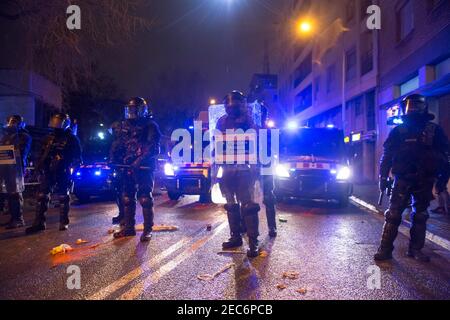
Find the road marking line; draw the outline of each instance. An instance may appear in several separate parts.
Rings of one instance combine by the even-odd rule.
[[[110,295],[123,287],[127,284],[136,279],[156,265],[161,261],[169,256],[178,250],[189,244],[195,237],[199,231],[198,231],[193,235],[195,236],[185,237],[162,252],[158,254],[148,261],[128,273],[104,288],[97,292],[87,297],[87,300],[101,300],[105,299]],[[224,223],[224,218],[220,217],[210,224]],[[219,225],[218,228],[223,226]]]
[[[189,243],[193,239],[189,237],[185,237],[151,259],[145,264],[133,270],[127,274],[96,293],[92,295],[87,298],[89,300],[100,300],[105,299],[111,294],[118,290],[130,282],[134,280],[143,274],[147,270],[176,251]]]
[[[173,270],[180,264],[195,253],[201,248],[208,242],[216,236],[228,225],[224,222],[214,230],[213,234],[206,236],[200,239],[195,242],[188,248],[173,259],[153,272],[152,274],[145,279],[139,282],[139,283],[119,297],[120,300],[131,300],[135,299],[147,289],[152,285],[156,284],[159,280]]]
[[[450,251],[450,241],[435,234],[429,231],[426,231],[426,239],[433,243],[446,249]],[[384,215],[383,211],[379,210],[378,208],[371,204],[361,199],[351,195],[350,200],[364,208],[370,211],[379,215]],[[410,236],[410,232],[411,222],[403,219],[402,223],[399,227],[399,232],[408,237]]]

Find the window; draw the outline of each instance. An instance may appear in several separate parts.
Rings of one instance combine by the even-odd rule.
[[[397,12],[397,40],[398,42],[403,40],[404,39],[413,31],[414,27],[414,22],[413,5],[411,0],[408,0]]]
[[[370,91],[372,92],[367,93],[365,98],[366,102],[367,116],[367,130],[369,131],[374,130],[376,129],[375,108],[375,91]]]
[[[401,96],[406,95],[406,94],[415,90],[418,88],[419,88],[419,77],[417,76],[405,82],[400,85],[400,90]]]
[[[312,53],[310,53],[302,62],[296,71],[296,78],[294,83],[294,87],[297,87],[312,71]]]
[[[326,87],[327,89],[327,93],[330,93],[334,88],[336,80],[336,65],[334,64],[327,68],[327,83]]]
[[[320,78],[321,80],[320,76],[319,76],[315,78],[314,83],[314,100],[317,101],[319,92],[320,90]]]
[[[357,65],[357,61],[356,50],[357,49],[353,48],[346,53],[346,81],[350,81],[356,77]]]
[[[299,93],[296,97],[296,102],[295,113],[299,113],[312,106],[312,85],[309,85],[309,86]]]
[[[361,76],[366,74],[372,70],[373,68],[373,45],[372,32],[364,32],[361,36],[361,55],[360,59],[361,63]]]

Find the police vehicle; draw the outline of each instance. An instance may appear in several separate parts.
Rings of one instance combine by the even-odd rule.
[[[184,195],[199,195],[202,203],[211,203],[211,173],[212,175],[211,164],[209,161],[194,161],[194,127],[191,123],[189,127],[190,137],[191,135],[190,154],[189,159],[192,160],[179,164],[175,164],[171,161],[165,163],[164,168],[165,177],[163,180],[163,184],[168,193],[168,197],[172,200],[177,200]],[[203,120],[202,113],[197,120],[202,121],[203,127],[201,128],[202,136],[207,129],[208,123],[207,116]],[[209,144],[207,141],[203,143],[202,150]]]
[[[344,207],[348,205],[349,197],[352,193],[353,187],[351,180],[351,170],[346,153],[343,132],[331,126],[324,128],[301,128],[291,127],[280,131],[280,148],[279,161],[275,169],[274,179],[275,187],[274,191],[278,200],[282,201],[289,198],[336,200],[340,206]]]
[[[91,197],[100,197],[109,199],[113,199],[114,195],[113,182],[115,177],[115,173],[113,169],[107,165],[109,150],[111,142],[111,138],[108,133],[103,131],[98,133],[97,137],[91,138],[83,147],[83,164],[72,172],[72,178],[74,183],[73,192],[80,202],[85,202],[89,201]]]

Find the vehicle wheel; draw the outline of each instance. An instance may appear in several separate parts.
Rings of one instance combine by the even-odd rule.
[[[345,195],[346,196],[341,196],[338,200],[338,205],[340,208],[344,208],[348,207],[349,203],[349,197]]]
[[[170,192],[169,190],[168,195],[169,199],[172,200],[176,201],[180,199],[181,195],[181,194],[173,192]]]
[[[75,194],[80,204],[81,203],[85,203],[89,202],[90,198],[90,196],[86,194]]]
[[[200,195],[199,202],[202,203],[212,203],[212,199],[211,192],[207,192],[209,193],[202,194]]]

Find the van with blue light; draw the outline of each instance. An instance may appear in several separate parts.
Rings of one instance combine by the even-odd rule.
[[[274,173],[275,188],[274,192],[279,201],[283,201],[289,198],[293,198],[313,200],[334,200],[342,207],[346,207],[353,190],[351,179],[351,173],[345,145],[343,132],[331,126],[320,128],[297,127],[290,124],[285,130],[281,130],[280,137],[280,150],[279,161]]]
[[[194,161],[176,165],[172,162],[165,163],[164,168],[164,173],[163,184],[167,192],[169,199],[176,200],[185,195],[199,195],[199,201],[202,203],[211,203],[211,190],[212,172],[211,163],[207,161],[203,161],[195,162]],[[198,121],[202,121],[203,126],[202,130],[202,134],[207,130],[208,120],[204,112],[201,112]],[[194,159],[193,151],[194,139],[194,126],[190,125],[188,128],[191,134],[191,150],[192,154],[189,158]],[[203,149],[209,145],[209,142],[205,141],[203,143]]]

